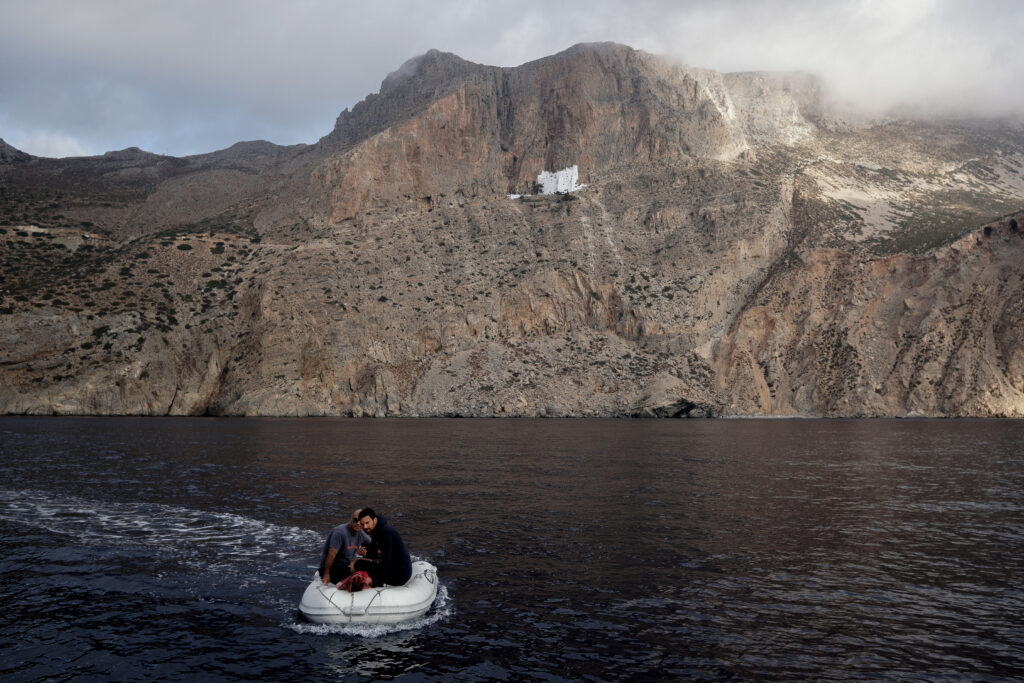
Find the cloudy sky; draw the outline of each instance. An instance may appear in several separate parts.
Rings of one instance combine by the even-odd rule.
[[[0,139],[38,156],[86,155],[132,146],[178,156],[217,150],[241,140],[264,139],[281,144],[313,142],[331,130],[338,113],[377,89],[384,77],[407,59],[434,47],[486,65],[513,66],[563,50],[575,43],[611,40],[715,70],[806,70],[823,76],[834,96],[871,108],[908,107],[941,114],[1024,115],[1024,0],[599,0],[587,2],[508,0],[290,0],[0,0]]]

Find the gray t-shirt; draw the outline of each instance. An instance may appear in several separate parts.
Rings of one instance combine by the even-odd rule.
[[[338,548],[338,554],[335,559],[335,563],[343,562],[347,563],[356,556],[356,550],[361,546],[369,544],[371,540],[369,535],[361,529],[354,533],[350,530],[348,522],[336,527],[329,533],[321,554],[320,567],[324,565],[330,548]]]

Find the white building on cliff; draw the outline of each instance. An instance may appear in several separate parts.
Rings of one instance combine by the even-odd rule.
[[[540,195],[549,195],[557,193],[565,193],[575,191],[587,186],[578,184],[579,174],[578,165],[572,166],[555,172],[543,171],[537,176],[537,182],[540,186]],[[511,194],[509,198],[516,199],[523,195]]]

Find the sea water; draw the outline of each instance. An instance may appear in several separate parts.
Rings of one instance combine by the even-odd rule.
[[[1024,423],[1013,421],[779,421],[183,419],[2,418],[0,427],[0,680],[369,680],[709,680],[1018,679],[1024,675]],[[439,567],[439,599],[424,618],[396,626],[324,626],[305,623],[296,609],[328,529],[370,504],[400,532],[413,555]]]

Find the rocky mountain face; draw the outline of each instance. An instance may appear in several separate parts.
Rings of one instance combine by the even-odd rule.
[[[1024,302],[1021,270],[1024,222],[1024,128],[1008,122],[870,120],[834,110],[815,78],[797,74],[723,74],[682,66],[617,44],[584,45],[513,69],[482,66],[434,50],[406,63],[314,145],[283,147],[261,142],[241,143],[221,152],[177,159],[131,149],[86,159],[35,159],[0,141],[0,412],[38,414],[662,416],[757,415],[1024,415]],[[538,174],[576,165],[584,187],[569,194],[535,195]]]

